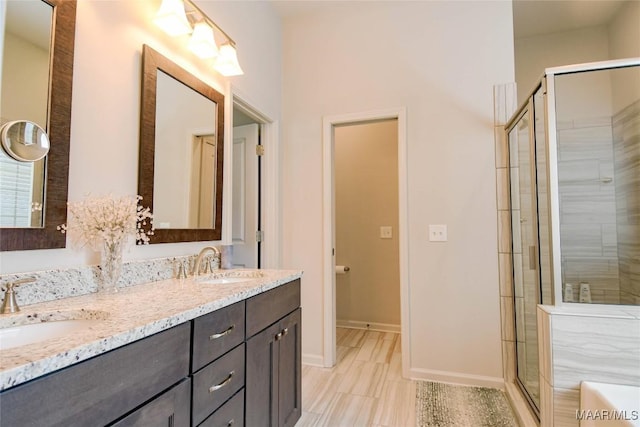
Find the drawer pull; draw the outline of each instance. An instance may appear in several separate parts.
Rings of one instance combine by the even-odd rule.
[[[226,379],[220,383],[209,388],[209,393],[211,393],[225,386],[230,383],[235,372],[236,371],[231,371]]]
[[[227,335],[233,331],[235,327],[235,323],[234,325],[232,325],[224,331],[219,333],[214,334],[209,337],[210,340],[214,340],[222,337]]]
[[[282,335],[285,336],[288,334],[288,328],[286,328],[282,331]]]
[[[282,337],[283,336],[282,332],[279,332],[279,333],[275,335],[275,341],[279,341]]]
[[[230,427],[234,425],[235,421],[236,420],[232,419],[228,422],[227,427]]]

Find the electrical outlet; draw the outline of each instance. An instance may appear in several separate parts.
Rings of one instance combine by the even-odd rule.
[[[440,242],[447,241],[447,225],[435,225],[431,224],[433,225],[429,225],[429,241]]]
[[[390,226],[381,226],[380,229],[380,238],[385,239],[390,239],[393,237],[392,234],[392,227]]]

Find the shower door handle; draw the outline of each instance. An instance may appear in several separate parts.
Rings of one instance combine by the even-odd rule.
[[[532,270],[536,270],[538,265],[537,260],[537,252],[536,247],[534,244],[533,246],[529,246],[529,269]]]

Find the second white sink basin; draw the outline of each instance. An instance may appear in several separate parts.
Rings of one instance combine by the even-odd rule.
[[[200,284],[228,284],[244,282],[255,280],[254,278],[227,277],[223,277],[219,278],[207,279],[200,281]]]
[[[262,272],[256,271],[239,270],[228,273],[220,273],[211,275],[208,277],[204,277],[197,279],[197,283],[204,285],[227,284],[250,282],[264,277]]]

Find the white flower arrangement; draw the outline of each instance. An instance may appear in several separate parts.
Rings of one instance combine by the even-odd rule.
[[[88,244],[97,250],[104,244],[110,245],[121,242],[126,238],[135,236],[137,242],[143,244],[149,244],[149,236],[153,234],[152,214],[149,208],[142,207],[139,203],[143,198],[139,195],[135,196],[111,197],[113,196],[89,197],[82,201],[68,203],[68,211],[70,221],[57,227],[62,233],[70,232],[70,236],[84,246]]]

